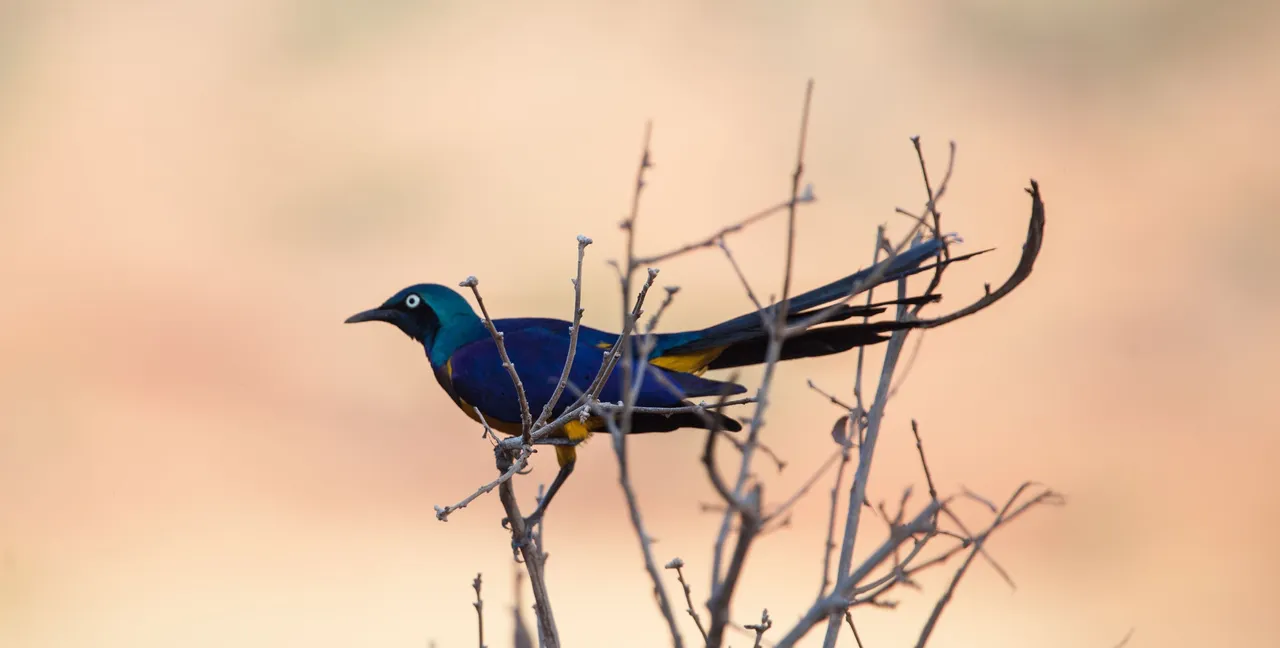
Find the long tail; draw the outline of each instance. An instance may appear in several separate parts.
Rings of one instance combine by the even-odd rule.
[[[660,335],[651,363],[673,370],[698,373],[707,370],[764,363],[768,337],[759,311],[753,311],[701,330]],[[883,269],[883,274],[875,286],[935,268],[937,264],[924,265],[926,261],[937,256],[944,246],[940,240],[932,239],[915,245],[895,257],[787,300],[787,322],[795,323],[813,315],[829,305],[849,297],[857,285]],[[827,355],[887,340],[889,332],[914,326],[911,322],[883,321],[815,327],[786,341],[781,352],[780,360]],[[914,305],[939,299],[937,295],[929,297],[912,297],[864,306],[844,305],[836,309],[825,323],[844,321],[856,317],[871,317],[897,305]],[[937,263],[952,263],[970,258],[990,250],[984,250]],[[858,289],[861,293],[874,286],[869,284]],[[766,311],[779,308],[771,305]]]

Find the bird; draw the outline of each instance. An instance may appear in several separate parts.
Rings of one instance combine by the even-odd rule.
[[[517,390],[490,330],[465,297],[451,287],[435,283],[419,283],[401,289],[378,306],[347,317],[345,324],[378,321],[389,323],[421,345],[437,382],[451,401],[471,419],[509,436],[522,434],[522,412]],[[642,382],[635,406],[643,408],[689,408],[691,398],[743,394],[745,385],[703,377],[707,371],[765,363],[769,334],[759,309],[702,329],[654,335],[647,359],[635,354],[635,362],[648,362],[645,371],[661,375]],[[914,322],[901,320],[837,323],[856,317],[871,317],[895,305],[918,304],[938,300],[938,295],[908,297],[865,306],[845,304],[855,285],[882,271],[879,283],[891,282],[936,266],[922,264],[940,254],[949,238],[921,240],[888,260],[785,300],[788,323],[798,322],[833,304],[825,325],[812,327],[785,340],[778,361],[834,354],[887,340],[892,331],[912,327]],[[529,411],[536,417],[555,393],[566,364],[573,322],[543,317],[493,318],[492,322],[525,391]],[[566,384],[576,389],[564,389],[553,407],[550,420],[570,408],[596,377],[620,335],[579,324],[575,353]],[[577,459],[577,444],[608,427],[602,416],[589,416],[585,420],[571,419],[552,435],[573,443],[555,446],[559,471],[533,513],[525,519],[530,528],[544,515],[551,500],[572,473]],[[677,413],[632,412],[631,434],[669,432],[684,428],[741,431],[741,423],[720,411],[684,411]],[[623,373],[615,367],[599,390],[598,400],[607,404],[623,401]],[[976,252],[937,263],[955,262],[982,253]]]

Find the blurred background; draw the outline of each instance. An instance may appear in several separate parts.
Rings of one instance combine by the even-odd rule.
[[[806,172],[820,199],[800,216],[796,287],[809,288],[865,265],[878,223],[906,230],[894,206],[918,210],[925,200],[909,136],[921,134],[936,178],[955,139],[958,166],[941,210],[968,249],[999,248],[948,273],[943,308],[964,305],[1013,269],[1029,215],[1028,178],[1040,181],[1048,208],[1047,242],[1036,272],[1019,292],[985,313],[930,333],[890,413],[871,482],[871,499],[895,502],[906,485],[923,486],[908,421],[918,418],[940,490],[968,487],[1000,501],[1027,478],[1061,489],[1070,505],[1031,513],[988,546],[1019,585],[1014,592],[984,563],[974,567],[937,630],[935,646],[1114,646],[1133,627],[1132,646],[1272,645],[1276,633],[1279,427],[1274,411],[1280,296],[1275,274],[1280,126],[1280,5],[1259,1],[807,3],[436,3],[407,0],[232,0],[198,3],[0,1],[0,645],[18,647],[302,646],[474,646],[471,577],[484,572],[489,645],[510,645],[513,567],[496,497],[484,497],[442,524],[432,514],[494,475],[489,445],[437,387],[420,349],[391,327],[340,323],[410,283],[478,277],[494,316],[569,316],[576,234],[592,235],[584,283],[588,325],[617,328],[619,303],[609,259],[623,254],[621,232],[646,119],[654,120],[654,164],[637,231],[641,253],[691,241],[787,196],[805,79],[816,79]],[[592,442],[546,524],[550,586],[565,646],[667,646],[618,488],[609,444]],[[716,515],[699,512],[714,497],[698,462],[702,433],[636,438],[633,471],[659,562],[682,556],[698,603],[705,601]],[[774,502],[791,493],[833,449],[828,430],[840,412],[804,387],[807,378],[842,396],[851,392],[853,354],[785,365],[763,438],[790,463],[783,473],[758,465]],[[767,606],[781,633],[809,606],[819,584],[829,481],[797,508],[790,526],[759,541],[733,609],[748,624]],[[663,328],[700,327],[751,308],[724,259],[713,249],[663,264],[660,282],[683,286]],[[943,584],[939,571],[895,610],[858,610],[866,646],[909,645]],[[780,286],[782,219],[730,239],[761,295]],[[527,499],[556,469],[546,452],[519,486]],[[963,510],[973,526],[987,518],[976,505]]]

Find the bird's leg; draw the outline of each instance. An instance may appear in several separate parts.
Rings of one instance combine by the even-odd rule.
[[[562,429],[563,434],[572,444],[555,446],[556,454],[560,470],[533,513],[524,520],[529,530],[541,519],[553,497],[573,471],[576,460],[576,445],[589,437],[591,433],[590,428],[583,422],[574,420],[566,423]],[[504,527],[508,526],[509,520],[505,518],[502,522]]]
[[[574,445],[556,445],[555,449],[560,469],[549,488],[539,502],[533,513],[525,518],[525,524],[528,533],[532,533],[533,527],[542,519],[551,500],[572,473],[576,463],[576,449]],[[502,524],[505,529],[510,523],[509,518],[503,518]]]
[[[540,501],[534,512],[525,518],[526,525],[530,529],[541,520],[551,500],[561,486],[573,472],[576,461],[572,460],[567,463],[561,464],[560,469],[547,491]],[[564,446],[571,449],[573,446]]]

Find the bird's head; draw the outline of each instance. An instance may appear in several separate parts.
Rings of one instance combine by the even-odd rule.
[[[422,343],[430,353],[435,350],[437,336],[442,329],[449,327],[471,331],[478,325],[483,329],[481,321],[464,297],[449,287],[437,284],[418,284],[402,289],[379,306],[356,314],[346,319],[345,323],[380,321],[392,324],[410,337]]]

